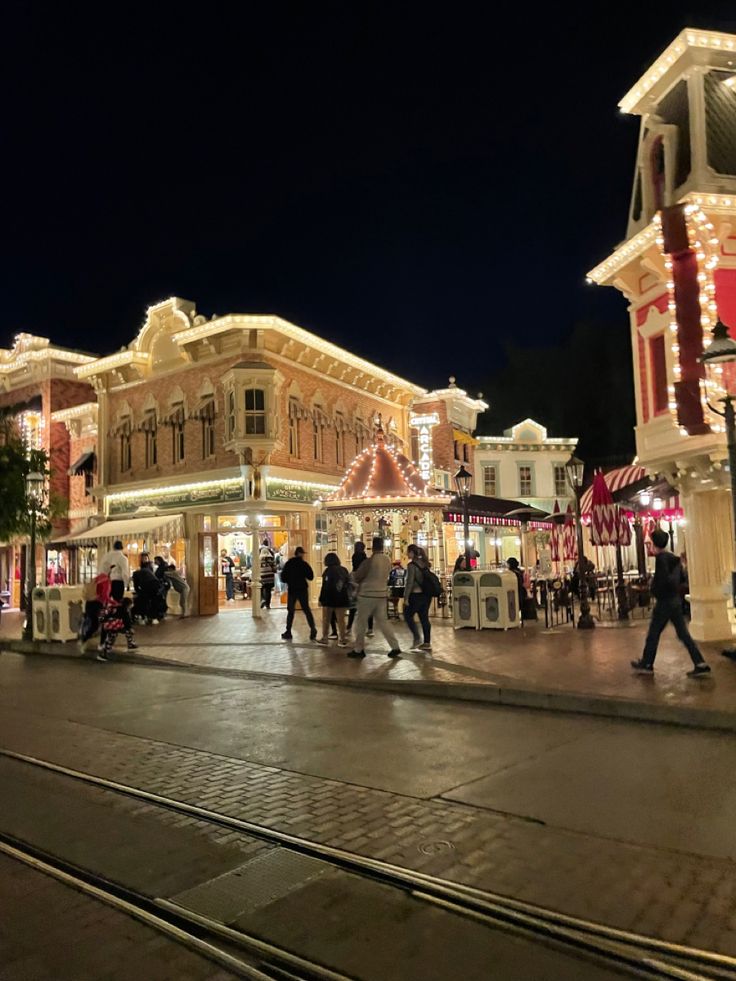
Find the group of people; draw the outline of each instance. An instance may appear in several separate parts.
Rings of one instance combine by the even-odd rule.
[[[259,550],[261,597],[261,608],[270,609],[280,555],[271,548],[266,538],[264,540]],[[235,564],[227,549],[222,549],[220,553],[220,572],[224,579],[226,602],[234,602],[235,592]]]
[[[122,632],[126,637],[128,650],[137,649],[133,633],[134,621],[157,624],[166,616],[168,604],[167,595],[172,587],[178,595],[182,617],[188,616],[188,598],[190,589],[186,579],[173,563],[169,563],[161,556],[155,556],[152,562],[149,553],[141,553],[139,567],[131,574],[129,561],[123,549],[123,541],[116,541],[111,549],[101,560],[97,577],[90,585],[85,604],[85,614],[79,636],[80,649],[84,650],[89,640],[99,632],[97,659],[104,661],[109,660],[117,635]],[[134,592],[133,598],[124,596],[131,578]]]
[[[297,604],[304,612],[310,631],[310,639],[325,647],[329,644],[331,628],[339,647],[348,647],[348,635],[355,624],[354,646],[346,655],[351,658],[363,658],[365,654],[365,639],[373,635],[376,626],[389,646],[388,657],[395,658],[401,655],[400,644],[387,616],[387,588],[397,580],[395,565],[385,553],[383,538],[377,537],[372,540],[372,552],[369,557],[362,542],[356,542],[351,560],[352,571],[344,567],[335,551],[325,554],[319,602],[322,609],[322,628],[320,637],[309,603],[309,584],[314,578],[314,571],[305,558],[304,548],[299,547],[282,568],[281,577],[288,587],[287,619],[282,639],[290,641]],[[407,551],[407,565],[403,580],[404,618],[412,636],[411,651],[431,654],[431,627],[429,609],[431,602],[441,591],[438,579],[431,570],[426,553],[418,545],[410,545]]]

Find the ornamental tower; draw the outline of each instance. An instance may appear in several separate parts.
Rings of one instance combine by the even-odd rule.
[[[689,29],[682,31],[619,103],[622,112],[640,116],[640,130],[626,240],[588,275],[589,282],[616,287],[629,302],[637,416],[636,438],[639,462],[651,472],[663,473],[680,491],[687,522],[686,535],[692,602],[692,634],[700,640],[730,639],[733,614],[727,601],[733,542],[726,446],[721,418],[708,408],[718,393],[708,391],[699,359],[710,340],[712,328],[719,318],[736,336],[736,35]]]

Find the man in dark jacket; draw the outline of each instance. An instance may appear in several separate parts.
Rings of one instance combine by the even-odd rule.
[[[638,673],[652,674],[660,636],[668,622],[672,622],[678,637],[688,650],[694,666],[688,673],[688,677],[701,677],[710,673],[710,669],[689,633],[682,611],[680,588],[682,573],[679,558],[667,550],[669,535],[659,528],[650,535],[656,557],[655,564],[655,572],[650,590],[656,602],[641,659],[630,663]]]
[[[308,583],[314,579],[314,574],[312,568],[304,559],[304,551],[303,547],[296,547],[294,556],[286,562],[281,572],[281,579],[287,586],[287,614],[286,629],[281,638],[287,640],[292,640],[291,628],[294,620],[296,602],[300,605],[305,615],[310,628],[310,639],[314,640],[318,636],[313,615],[309,606],[308,595]]]

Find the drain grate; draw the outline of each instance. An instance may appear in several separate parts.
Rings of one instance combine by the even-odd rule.
[[[244,914],[252,913],[300,888],[308,882],[324,874],[328,869],[322,861],[281,848],[274,848],[225,873],[171,897],[173,901],[197,913],[227,924]]]

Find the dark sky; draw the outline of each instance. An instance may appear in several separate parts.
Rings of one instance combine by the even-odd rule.
[[[505,339],[555,343],[581,318],[610,323],[626,318],[624,302],[611,291],[584,286],[584,274],[624,236],[638,120],[618,114],[616,102],[684,25],[734,30],[732,4],[708,9],[638,4],[601,24],[594,23],[595,5],[551,5],[540,15],[531,3],[499,6],[495,20],[488,19],[489,5],[316,4],[197,4],[191,14],[184,5],[7,5],[2,16],[4,84],[1,345],[21,329],[46,335],[60,343],[107,353],[132,340],[148,305],[173,294],[194,300],[202,313],[275,312],[424,385],[444,384],[450,372],[472,390],[497,371]]]

